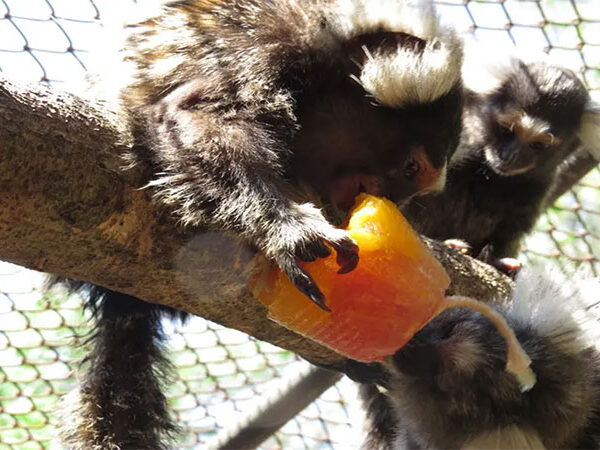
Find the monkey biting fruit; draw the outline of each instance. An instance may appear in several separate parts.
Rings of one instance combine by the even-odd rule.
[[[367,382],[359,388],[366,415],[367,435],[362,447],[366,449],[535,449],[550,448],[591,449],[600,447],[600,356],[597,346],[597,330],[593,333],[585,329],[599,318],[588,310],[600,299],[600,281],[595,279],[586,286],[583,282],[573,283],[567,287],[543,273],[526,271],[518,275],[511,305],[500,308],[532,361],[532,368],[537,376],[537,383],[530,391],[521,392],[515,378],[505,371],[506,354],[503,340],[488,320],[470,310],[448,310],[432,321],[385,364],[350,365],[352,379]],[[588,325],[580,322],[582,316],[589,320]]]
[[[133,76],[121,93],[122,106],[129,116],[136,144],[127,158],[149,169],[148,187],[161,202],[171,206],[183,224],[234,235],[273,260],[308,298],[326,310],[324,295],[298,263],[326,256],[335,249],[340,273],[351,271],[358,263],[358,248],[336,224],[341,223],[358,193],[365,192],[404,202],[415,194],[443,188],[447,161],[457,146],[461,128],[462,96],[460,73],[463,46],[452,31],[440,26],[430,1],[379,0],[376,5],[366,0],[182,0],[165,2],[159,15],[130,26],[124,56]],[[67,423],[64,443],[75,449],[126,448],[166,448],[160,436],[172,430],[162,396],[157,391],[152,362],[160,362],[160,335],[157,319],[163,310],[108,289],[86,286],[91,289],[98,330],[92,342],[91,366],[82,382],[75,414],[93,414],[83,421]],[[139,372],[126,361],[140,357],[126,352],[144,352],[143,346],[122,345],[145,339],[149,349]],[[151,386],[146,394],[138,389],[126,393],[128,386]],[[145,407],[144,416],[133,414]],[[114,405],[113,398],[126,400]]]
[[[322,307],[325,298],[299,263],[328,255],[334,248],[342,274],[353,269],[358,261],[358,248],[345,234],[326,219],[320,209],[308,200],[313,199],[344,216],[351,207],[355,196],[362,191],[402,202],[418,192],[443,188],[446,162],[456,147],[461,125],[461,44],[455,36],[436,22],[434,12],[428,1],[415,5],[398,0],[385,0],[374,10],[367,1],[349,0],[311,2],[242,0],[220,1],[195,0],[167,2],[161,15],[132,26],[124,57],[135,69],[134,81],[122,91],[123,104],[130,115],[138,144],[132,160],[150,162],[157,174],[149,181],[155,196],[174,207],[183,223],[208,227],[233,234],[245,240],[275,262],[305,295]]]
[[[469,82],[465,82],[465,106],[460,144],[449,165],[446,187],[442,193],[415,198],[402,210],[419,232],[431,238],[440,240],[460,239],[470,246],[472,254],[490,262],[496,262],[505,257],[514,258],[517,254],[521,240],[533,227],[557,178],[559,168],[582,144],[600,150],[600,141],[593,142],[593,135],[600,135],[600,107],[593,102],[581,81],[569,70],[541,62],[527,63],[512,57],[506,64],[497,64],[487,73],[496,83],[493,89],[480,92],[469,90]],[[462,70],[465,77],[470,75],[468,65]]]

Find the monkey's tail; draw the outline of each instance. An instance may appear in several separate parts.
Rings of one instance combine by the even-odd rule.
[[[375,384],[361,384],[359,387],[359,394],[365,415],[364,425],[365,437],[361,445],[361,450],[392,450],[397,436],[398,428],[398,418],[394,412],[394,408],[389,399],[379,391]]]
[[[169,415],[166,398],[162,390],[163,386],[170,378],[171,366],[164,353],[165,336],[161,324],[161,319],[165,313],[173,316],[177,314],[174,310],[142,301],[131,296],[86,283],[61,280],[72,288],[82,288],[90,294],[86,305],[92,312],[96,322],[95,331],[88,341],[91,348],[83,363],[86,367],[77,389],[67,396],[60,432],[60,437],[68,449],[78,450],[167,449],[178,429]]]

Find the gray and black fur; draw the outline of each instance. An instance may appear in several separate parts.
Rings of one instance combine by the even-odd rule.
[[[463,117],[463,130],[459,146],[449,166],[446,187],[442,193],[415,198],[403,211],[421,234],[438,240],[459,239],[467,242],[475,256],[482,254],[490,261],[517,256],[521,239],[532,229],[544,206],[544,202],[556,179],[559,168],[584,142],[600,148],[599,142],[591,143],[590,135],[598,134],[600,127],[600,113],[580,80],[569,70],[540,62],[527,64],[517,59],[512,59],[505,64],[500,64],[486,75],[497,78],[497,87],[485,93],[465,90],[465,111]]]
[[[87,297],[86,308],[91,312],[96,324],[87,342],[91,347],[83,362],[84,370],[77,389],[69,394],[65,400],[60,435],[62,443],[72,450],[165,449],[171,448],[168,444],[178,431],[178,426],[173,422],[168,410],[166,398],[163,392],[165,383],[170,379],[171,365],[164,353],[165,337],[162,330],[161,321],[166,317],[183,319],[184,315],[170,308],[145,302],[131,296],[90,284],[67,280],[59,280],[73,291],[79,290]]]
[[[446,162],[456,148],[461,127],[461,45],[452,32],[439,25],[429,1],[378,0],[376,9],[368,0],[181,0],[166,2],[158,15],[132,26],[123,54],[133,76],[121,92],[122,106],[130,118],[136,144],[129,157],[130,162],[148,168],[148,187],[161,202],[171,206],[183,224],[234,235],[272,259],[309,298],[326,310],[323,295],[298,263],[326,256],[335,249],[341,273],[352,270],[358,262],[358,247],[334,224],[342,221],[357,194],[364,191],[402,202],[419,192],[443,188]],[[79,449],[162,449],[174,426],[168,419],[159,379],[165,362],[159,320],[165,309],[107,289],[91,286],[91,303],[97,322],[88,369],[62,434],[68,447]]]
[[[486,318],[470,310],[455,309],[446,311],[423,329],[385,365],[362,365],[355,362],[350,374],[356,380],[367,377],[369,383],[360,387],[366,415],[367,435],[363,445],[364,449],[540,449],[545,448],[600,449],[600,355],[595,345],[598,339],[589,340],[581,324],[570,315],[575,311],[584,312],[589,302],[578,289],[568,290],[545,274],[527,273],[518,277],[511,307],[500,308],[531,360],[538,381],[531,391],[522,393],[515,378],[505,370],[506,356],[505,343],[495,328]],[[599,300],[600,286],[599,282],[586,290]]]

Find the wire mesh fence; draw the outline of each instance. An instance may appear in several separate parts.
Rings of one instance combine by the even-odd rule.
[[[0,449],[60,448],[54,438],[58,397],[75,387],[74,370],[86,350],[81,345],[90,329],[80,298],[55,291],[44,295],[41,290],[43,275],[6,263],[0,263]],[[291,353],[198,318],[194,318],[186,325],[166,323],[170,338],[171,358],[176,368],[176,381],[169,386],[168,395],[172,412],[185,429],[179,444],[183,448],[206,448],[217,433],[250,412],[266,393],[275,389],[306,364]],[[20,80],[46,82],[65,90],[80,82],[94,59],[93,49],[102,38],[106,21],[120,16],[126,7],[143,7],[154,0],[127,1],[101,0],[0,0],[0,70],[2,75]],[[447,0],[437,2],[443,20],[491,45],[506,44],[548,53],[553,60],[578,72],[596,99],[600,92],[600,10],[596,0],[535,0],[475,1]],[[600,171],[597,167],[546,211],[523,246],[522,258],[528,263],[554,264],[567,273],[583,267],[594,275],[600,275]],[[344,378],[263,444],[263,448],[349,448],[357,446],[360,433],[360,412],[357,407],[355,386]]]

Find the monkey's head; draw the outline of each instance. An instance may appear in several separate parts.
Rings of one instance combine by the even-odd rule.
[[[461,128],[462,102],[460,71],[462,60],[462,45],[455,35],[439,26],[430,7],[420,6],[413,10],[402,1],[382,1],[381,10],[367,8],[367,2],[353,1],[355,9],[345,16],[350,25],[330,24],[335,38],[329,53],[314,66],[314,79],[300,97],[297,114],[299,126],[294,145],[295,176],[316,190],[323,202],[345,213],[353,205],[354,197],[361,192],[385,196],[398,203],[406,201],[413,195],[444,188],[447,161],[457,147]],[[355,5],[364,3],[365,11]]]
[[[506,344],[494,326],[485,318],[472,310],[458,309],[447,310],[428,324],[383,365],[354,363],[349,375],[357,381],[378,383],[395,406],[399,421],[423,448],[574,448],[575,438],[597,412],[597,387],[600,374],[600,359],[575,317],[579,317],[585,304],[598,299],[598,283],[592,283],[587,288],[591,297],[586,301],[579,284],[557,282],[543,272],[525,271],[517,279],[511,307],[501,309],[532,362],[531,366],[537,377],[537,383],[530,391],[522,392],[515,377],[506,370]],[[532,442],[543,442],[544,446],[530,446]]]
[[[526,64],[522,61],[512,60],[509,66],[502,74],[503,78],[498,88],[489,93],[471,96],[467,104],[479,117],[478,145],[482,148],[483,154],[489,167],[498,174],[504,176],[512,176],[537,171],[547,172],[548,168],[554,168],[576,149],[579,142],[578,137],[590,98],[582,82],[570,70],[542,63],[534,63]],[[468,112],[465,116],[466,128],[472,119]]]

